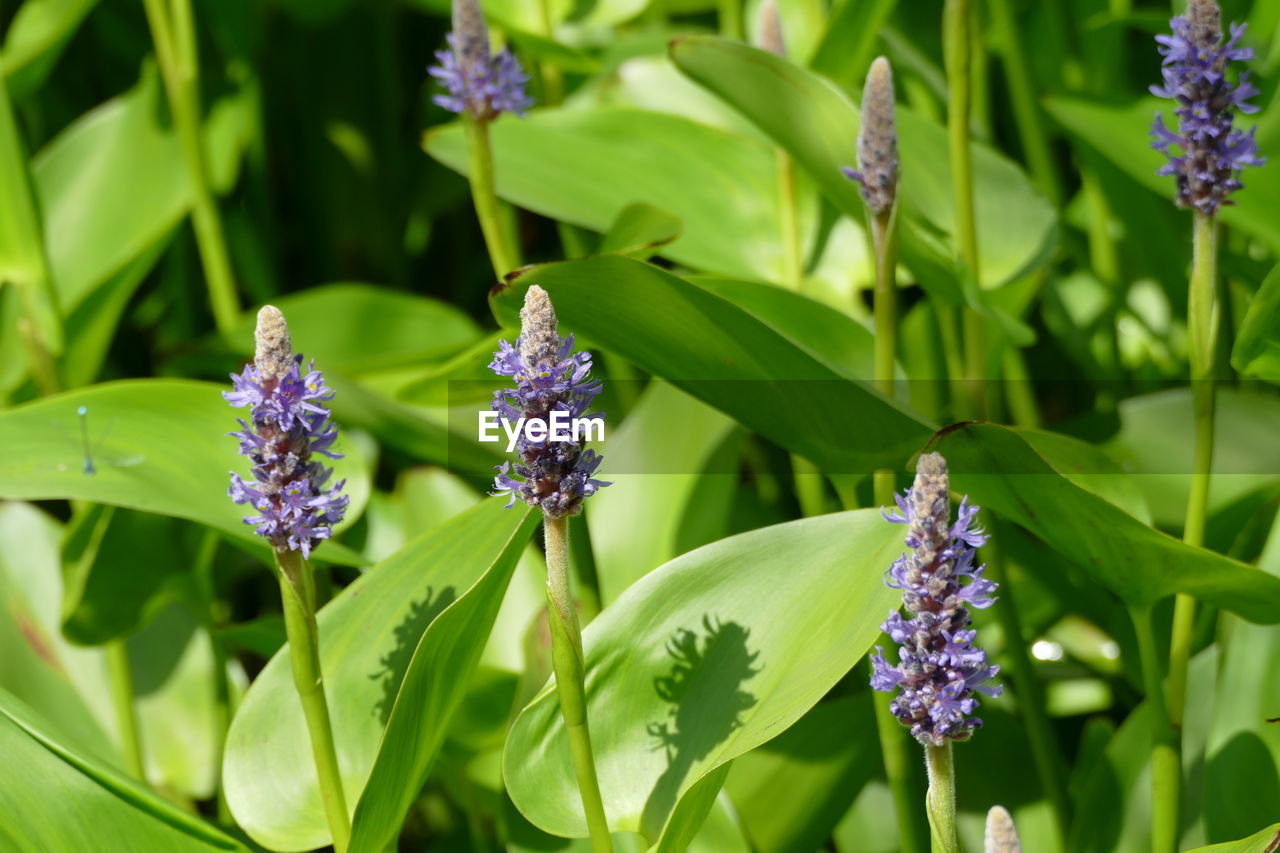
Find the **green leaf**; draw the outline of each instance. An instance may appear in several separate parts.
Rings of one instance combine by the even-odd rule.
[[[901,531],[884,522],[878,510],[860,510],[791,522],[724,539],[671,561],[632,585],[585,629],[588,713],[604,802],[613,831],[638,831],[656,841],[683,795],[718,767],[778,735],[814,705],[867,651],[897,596],[881,582],[883,571],[901,551]],[[533,823],[553,834],[579,837],[587,833],[553,683],[525,708],[512,727],[504,754],[504,775],[512,800]]]
[[[645,203],[635,203],[623,209],[604,236],[597,253],[635,256],[645,259],[679,238],[683,227],[681,220],[666,211]]]
[[[354,810],[369,779],[372,797],[358,821],[364,826],[368,809],[398,811],[403,797],[415,797],[433,753],[466,686],[513,567],[536,518],[525,509],[504,509],[501,501],[488,500],[420,536],[347,587],[319,613],[320,654],[347,802]],[[227,799],[238,824],[258,842],[275,850],[307,850],[330,842],[304,720],[294,689],[287,647],[275,655],[251,686],[237,711],[228,736],[223,776]],[[359,832],[394,832],[404,814],[365,827]]]
[[[174,520],[154,514],[128,511],[104,504],[90,504],[73,519],[63,553],[62,633],[71,641],[83,645],[97,645],[131,633],[147,620],[163,602],[162,590],[169,579],[190,568],[178,555],[191,552],[180,543],[178,526]],[[139,559],[140,555],[150,553],[169,555],[163,559]]]
[[[1133,606],[1147,606],[1172,593],[1184,592],[1262,624],[1280,623],[1280,580],[1213,552],[1191,546],[1147,526],[1128,513],[1073,482],[1070,474],[1052,468],[1016,431],[990,424],[970,423],[946,428],[930,444],[930,449],[945,455],[952,473],[952,489],[1024,527]]]
[[[0,443],[8,449],[0,465],[0,498],[39,500],[63,498],[109,504],[192,520],[215,528],[264,549],[268,546],[242,520],[246,512],[227,498],[228,471],[248,471],[247,461],[238,455],[236,441],[225,434],[236,426],[237,413],[220,396],[229,386],[183,380],[147,379],[111,382],[47,398],[0,413]],[[370,494],[369,472],[357,445],[340,435],[336,448],[346,457],[334,462],[335,478],[348,480],[344,492],[352,499],[343,527],[358,518]],[[353,555],[334,543],[326,543],[317,552],[320,558],[351,559]],[[87,431],[88,452],[97,473],[85,473],[86,445],[81,426]],[[76,414],[82,405],[87,413],[83,423]]]
[[[730,418],[664,382],[654,382],[646,388],[637,404],[599,450],[618,473],[609,473],[607,479],[615,484],[593,496],[587,517],[596,562],[602,605],[607,605],[643,575],[680,553],[677,546],[682,525],[694,503],[702,504],[707,497],[699,492],[700,474],[735,426]],[[708,474],[737,480],[736,471]],[[721,509],[727,521],[728,507]]]
[[[1190,487],[1194,442],[1194,421],[1190,389],[1180,388],[1125,399],[1119,403],[1120,430],[1105,446],[1106,453],[1118,462],[1131,485],[1143,493],[1157,524],[1179,529],[1184,521]],[[1272,438],[1275,424],[1280,421],[1280,400],[1273,395],[1222,386],[1217,390],[1214,447],[1214,474],[1210,486],[1210,514],[1224,511],[1243,497],[1280,480],[1280,446]]]
[[[91,754],[112,763],[119,763],[119,756],[109,732],[115,732],[105,670],[99,650],[74,647],[61,636],[59,606],[62,595],[60,576],[61,525],[45,513],[28,503],[0,501],[0,687],[34,708],[67,735],[63,742],[83,754]]]
[[[7,283],[20,289],[27,315],[33,322],[43,344],[54,357],[63,350],[63,335],[57,302],[45,253],[43,232],[28,167],[26,154],[8,92],[4,63],[0,63],[0,182],[8,188],[0,199],[0,265],[0,287]]]
[[[491,500],[481,507],[479,515],[511,514],[522,520],[487,566],[482,576],[451,606],[433,620],[419,640],[401,684],[366,785],[355,811],[350,853],[377,853],[396,840],[399,828],[412,807],[443,742],[449,723],[462,701],[485,646],[521,552],[539,519],[534,512],[497,508],[500,502]],[[461,538],[463,554],[476,549],[476,543]],[[456,555],[451,562],[464,562]]]
[[[563,328],[589,338],[654,375],[663,378],[788,449],[805,456],[831,472],[869,471],[882,464],[898,466],[926,439],[929,428],[922,419],[893,403],[868,385],[842,376],[749,313],[708,291],[644,263],[616,256],[540,266],[524,271],[493,299],[498,318],[512,323],[528,285],[537,283],[550,292]]]
[[[627,206],[640,202],[669,212],[683,222],[683,235],[661,253],[683,265],[736,277],[780,281],[783,277],[782,227],[776,182],[777,154],[768,144],[719,130],[677,116],[629,109],[534,110],[525,121],[510,119],[494,122],[491,131],[498,195],[516,205],[565,222],[605,233]],[[460,124],[428,130],[423,145],[431,156],[463,175],[468,171],[466,141]]]
[[[1231,358],[1232,364],[1241,374],[1266,380],[1275,383],[1280,383],[1280,266],[1268,275],[1250,301],[1248,311],[1237,335]]]
[[[98,0],[26,0],[18,10],[9,26],[0,55],[0,63],[9,79],[11,91],[20,99],[37,90],[52,69],[66,44]]]
[[[687,280],[740,307],[788,339],[796,346],[839,373],[856,380],[871,380],[874,376],[874,339],[871,331],[846,314],[805,295],[770,285],[713,278],[708,276],[688,276]]]
[[[676,38],[670,54],[679,69],[741,111],[794,157],[836,205],[858,223],[865,219],[865,206],[856,183],[843,176],[841,167],[856,165],[855,142],[859,128],[859,113],[844,93],[829,81],[771,54],[711,35]],[[903,259],[939,293],[954,291],[954,213],[945,128],[905,110],[898,110],[898,130],[901,166],[899,227]],[[972,151],[983,286],[992,288],[1018,277],[1043,260],[1055,238],[1055,213],[1015,165],[989,148],[975,144]]]
[[[1075,98],[1052,96],[1045,100],[1045,108],[1067,131],[1106,158],[1141,184],[1173,203],[1175,184],[1173,178],[1155,174],[1166,161],[1162,154],[1151,148],[1149,133],[1154,116],[1163,111],[1167,122],[1172,121],[1172,102],[1154,98],[1145,98],[1129,105],[1118,106]],[[1280,204],[1280,175],[1273,169],[1249,169],[1241,176],[1246,188],[1232,195],[1232,205],[1222,207],[1217,216],[1230,226],[1265,242],[1273,252],[1280,251],[1280,220],[1272,214]],[[1190,240],[1191,216],[1186,215],[1186,235]]]
[[[807,853],[821,848],[859,791],[879,769],[878,742],[871,704],[865,693],[818,704],[788,730],[769,743],[735,760],[726,787],[755,849],[791,853]]]
[[[273,302],[287,318],[293,340],[307,343],[301,351],[325,370],[336,370],[350,375],[441,360],[454,355],[480,337],[478,326],[460,309],[439,301],[368,284],[340,283],[310,288],[304,292],[283,297]],[[238,327],[226,337],[237,352],[252,354],[256,316],[247,311]]]
[[[1276,823],[1246,838],[1236,841],[1210,845],[1196,848],[1188,853],[1272,853],[1280,848],[1280,823]]]
[[[0,776],[0,813],[6,817],[0,824],[0,846],[13,851],[74,851],[103,849],[104,839],[125,840],[131,850],[182,853],[208,853],[212,851],[246,851],[243,845],[196,817],[167,802],[117,771],[64,745],[60,737],[37,714],[7,692],[0,689],[0,745],[10,770]]]

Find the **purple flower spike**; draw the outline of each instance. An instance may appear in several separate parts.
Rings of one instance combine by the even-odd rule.
[[[885,692],[901,691],[890,705],[892,713],[911,728],[913,736],[924,745],[941,746],[950,740],[966,740],[983,722],[972,715],[978,706],[975,693],[998,697],[1002,687],[984,683],[996,675],[1000,667],[986,663],[986,652],[972,645],[977,633],[971,629],[967,606],[982,608],[992,605],[995,583],[982,577],[984,567],[973,568],[976,548],[986,543],[986,535],[974,524],[978,510],[963,500],[954,523],[950,521],[949,480],[945,459],[939,454],[925,454],[919,461],[912,490],[896,498],[898,510],[883,513],[888,521],[909,525],[905,543],[914,550],[898,559],[887,572],[886,585],[901,590],[910,620],[895,610],[881,627],[899,647],[899,665],[891,666],[878,646],[872,658],[872,688]]]
[[[589,377],[592,364],[590,352],[573,353],[573,336],[560,338],[557,319],[546,291],[534,284],[527,291],[521,314],[522,332],[514,346],[504,340],[489,367],[498,375],[513,379],[516,387],[499,389],[494,395],[492,409],[511,422],[539,420],[549,425],[553,413],[563,412],[567,418],[603,419],[603,413],[586,414],[602,385]],[[541,508],[548,518],[559,518],[580,513],[582,500],[611,483],[592,478],[603,459],[592,450],[583,448],[579,440],[531,440],[522,429],[515,444],[519,460],[513,467],[508,461],[497,467],[493,495],[510,495],[509,508],[519,497],[529,505]]]
[[[1244,72],[1235,86],[1228,81],[1226,71],[1230,62],[1252,60],[1253,49],[1238,47],[1246,28],[1244,24],[1230,26],[1230,35],[1224,42],[1216,0],[1190,0],[1186,15],[1173,18],[1170,23],[1173,34],[1156,36],[1162,61],[1163,85],[1151,87],[1152,94],[1175,101],[1179,125],[1176,132],[1165,125],[1163,116],[1157,114],[1151,130],[1152,147],[1166,155],[1168,162],[1157,173],[1177,178],[1177,204],[1211,216],[1228,201],[1228,196],[1243,186],[1238,175],[1245,166],[1262,166],[1266,160],[1257,155],[1254,129],[1243,131],[1233,128],[1235,111],[1249,114],[1258,110],[1246,100],[1257,93]]]
[[[458,114],[467,113],[479,120],[490,120],[507,111],[521,116],[534,104],[525,89],[529,80],[514,55],[506,48],[495,55],[490,51],[487,27],[477,0],[455,0],[453,7],[453,32],[447,36],[448,49],[436,52],[437,65],[429,67],[428,72],[443,84],[448,93],[435,96],[434,101],[446,109]]]
[[[324,488],[333,471],[312,456],[341,457],[330,449],[338,433],[329,420],[330,411],[325,405],[334,395],[314,367],[301,371],[302,355],[293,355],[287,327],[279,309],[265,305],[258,314],[256,361],[231,377],[235,389],[222,395],[234,408],[250,407],[250,422],[240,419],[241,430],[228,434],[240,440],[240,453],[252,460],[252,483],[232,472],[229,494],[236,504],[247,504],[257,512],[244,519],[278,551],[301,551],[305,559],[320,540],[331,538],[333,525],[341,521],[350,498],[340,494],[345,480]]]

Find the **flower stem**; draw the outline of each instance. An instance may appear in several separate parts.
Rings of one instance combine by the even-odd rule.
[[[564,87],[563,75],[560,68],[547,61],[542,61],[539,66],[543,89],[543,103],[547,106],[557,106],[563,101]],[[552,0],[540,0],[541,21],[545,36],[549,42],[555,42],[555,22],[552,7]]]
[[[1215,399],[1213,378],[1218,329],[1218,307],[1216,303],[1216,265],[1217,241],[1214,217],[1197,213],[1195,219],[1193,262],[1188,301],[1188,327],[1191,383],[1195,437],[1193,469],[1183,539],[1188,545],[1203,546],[1213,455]],[[1191,625],[1194,614],[1194,602],[1189,596],[1179,595],[1176,604],[1170,678],[1170,715],[1175,726],[1180,725],[1185,697],[1186,664],[1189,658]]]
[[[895,388],[896,316],[896,290],[895,277],[897,253],[896,204],[884,213],[870,215],[875,269],[875,282],[873,311],[875,324],[874,375],[877,390],[891,397]],[[894,800],[901,848],[906,851],[921,850],[924,845],[923,829],[919,824],[918,798],[913,794],[908,759],[908,733],[888,708],[893,698],[889,694],[874,692],[877,728],[886,775]],[[895,473],[888,468],[873,472],[873,493],[876,506],[887,507],[894,505]],[[882,635],[882,644],[889,645],[888,638]]]
[[[1178,737],[1169,721],[1160,671],[1160,656],[1157,649],[1151,609],[1147,608],[1132,613],[1137,635],[1145,693],[1151,710],[1152,744],[1151,766],[1152,772],[1152,837],[1151,850],[1155,853],[1171,853],[1177,849],[1179,820],[1179,803],[1181,783]]]
[[[1041,114],[1026,53],[1018,31],[1011,0],[989,0],[992,22],[999,34],[998,48],[1004,69],[1015,120],[1023,151],[1029,170],[1040,190],[1055,208],[1060,206],[1062,193]]]
[[[118,639],[104,645],[111,694],[117,723],[122,755],[127,773],[146,783],[145,766],[135,705],[135,699],[126,643],[125,639]]]
[[[506,274],[521,266],[518,253],[508,240],[495,190],[494,167],[490,141],[488,120],[477,119],[468,114],[462,118],[468,141],[469,177],[474,205],[497,280],[502,280]]]
[[[948,742],[942,746],[925,746],[926,765],[929,781],[926,805],[930,826],[933,853],[959,853],[960,848],[956,823],[956,798],[952,744]]]
[[[350,818],[345,799],[321,669],[315,606],[315,586],[311,568],[296,551],[275,552],[294,681],[304,712],[323,803],[335,851],[344,853],[350,841]]]
[[[740,40],[744,38],[742,7],[743,0],[719,0],[718,15],[721,35],[727,38]]]
[[[951,174],[954,195],[957,251],[963,274],[971,283],[974,296],[980,291],[980,271],[969,133],[972,93],[972,15],[969,0],[945,0],[943,30],[945,62],[948,85],[948,108],[947,115]],[[974,414],[981,414],[985,406],[982,381],[985,377],[986,348],[983,318],[972,305],[963,308],[964,348],[967,378],[975,383],[970,387],[970,402]]]
[[[571,753],[593,849],[597,853],[611,853],[612,845],[593,758],[587,716],[584,655],[577,615],[570,588],[569,575],[567,518],[544,518],[544,530],[548,573],[547,588],[552,645],[552,661],[561,709],[569,737]]]
[[[208,154],[201,131],[201,116],[198,79],[199,71],[191,0],[143,0],[166,93],[180,145],[192,196],[192,222],[217,328],[224,333],[234,328],[240,310],[236,287],[219,213],[210,187]]]

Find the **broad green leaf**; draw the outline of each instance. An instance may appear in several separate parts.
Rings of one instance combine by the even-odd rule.
[[[14,499],[80,499],[184,518],[217,528],[235,538],[265,548],[265,544],[242,519],[246,511],[226,497],[230,470],[248,474],[248,462],[239,456],[236,441],[225,434],[236,427],[237,412],[220,395],[231,386],[183,380],[145,379],[118,381],[50,397],[0,413],[0,443],[8,449],[0,465],[0,497]],[[344,526],[358,518],[371,490],[367,467],[356,445],[340,434],[336,449],[346,457],[334,462],[335,478],[348,480],[344,492],[352,498]],[[319,558],[350,559],[351,555],[335,543],[324,543],[317,552]],[[97,473],[86,474],[86,450]],[[82,405],[87,413],[83,421],[76,415]]]
[[[418,705],[405,701],[394,733],[395,745],[416,768],[444,732],[450,710],[468,684],[472,649],[465,643],[455,648],[460,615],[468,613],[478,618],[501,600],[505,585],[534,519],[526,509],[504,510],[502,502],[491,499],[421,535],[343,590],[319,615],[321,660],[348,805],[354,810],[379,755],[384,729],[396,713],[402,679],[412,670],[413,682],[405,686]],[[308,850],[328,843],[329,837],[301,707],[295,695],[287,647],[276,654],[253,683],[237,711],[228,736],[223,776],[228,801],[238,824],[258,842],[274,850]],[[417,729],[405,723],[425,711],[425,703],[436,703],[436,726]],[[415,795],[423,780],[399,776],[405,797]],[[379,771],[378,796],[387,797],[382,776],[389,768]],[[365,829],[393,830],[398,821]],[[450,635],[438,644],[422,638]],[[437,675],[444,680],[422,693]],[[482,624],[481,643],[489,632]]]
[[[1143,492],[1156,523],[1179,530],[1185,517],[1194,451],[1194,419],[1189,388],[1180,388],[1129,398],[1119,403],[1120,430],[1103,448],[1121,467],[1132,486]],[[1247,495],[1280,480],[1280,446],[1273,440],[1275,424],[1280,422],[1280,397],[1229,387],[1219,387],[1216,398],[1214,457],[1214,475],[1210,484],[1210,513],[1220,512]]]
[[[7,850],[35,853],[46,851],[106,851],[123,842],[132,850],[174,853],[209,853],[213,851],[246,851],[245,847],[209,824],[171,804],[123,774],[65,745],[59,734],[36,713],[6,691],[0,690],[0,749],[6,757],[8,770],[0,776],[0,846]]]
[[[223,735],[219,728],[215,678],[216,657],[209,634],[187,607],[172,602],[126,642],[135,693],[135,704],[148,778],[154,786],[196,799],[206,799],[214,795]],[[237,661],[228,663],[227,681],[233,704],[242,692],[247,680]]]
[[[599,450],[605,458],[605,467],[612,465],[606,478],[615,484],[593,496],[587,519],[591,532],[591,544],[596,557],[602,606],[609,604],[640,577],[678,554],[677,545],[682,524],[694,504],[702,504],[707,497],[698,491],[703,470],[734,427],[732,419],[664,382],[651,383],[626,418]],[[737,479],[736,470],[709,475]],[[722,509],[727,521],[728,507]]]
[[[559,220],[604,233],[627,205],[642,202],[677,215],[684,225],[683,235],[663,251],[664,256],[698,269],[747,279],[783,280],[782,227],[776,178],[777,160],[772,146],[672,115],[628,109],[599,108],[532,112],[525,121],[511,119],[495,122],[491,129],[498,195],[514,204]],[[467,174],[467,143],[460,124],[428,130],[423,144],[430,155],[459,173]]]
[[[1244,375],[1258,378],[1280,384],[1280,266],[1269,274],[1252,298],[1248,311],[1237,335],[1231,358],[1233,366]]]
[[[1189,853],[1272,853],[1280,848],[1280,823],[1276,823],[1246,838],[1236,841],[1199,847]]]
[[[680,799],[653,849],[653,853],[681,853],[689,849],[715,806],[726,778],[732,766],[732,760],[720,765],[697,781]]]
[[[689,276],[688,280],[743,309],[788,339],[795,345],[834,370],[851,379],[870,381],[874,379],[874,339],[871,331],[846,314],[807,296],[777,287],[750,282],[733,281],[705,276]]]
[[[856,165],[855,142],[859,127],[859,112],[837,86],[774,55],[714,36],[689,36],[673,41],[670,55],[681,70],[737,108],[789,152],[839,208],[858,222],[866,215],[857,184],[843,176],[840,167]],[[898,125],[901,166],[900,192],[902,256],[919,276],[929,274],[941,293],[954,288],[953,279],[954,212],[945,129],[908,111],[899,110]],[[1055,213],[1015,165],[990,149],[976,144],[972,149],[981,261],[980,282],[992,288],[1017,277],[1042,261],[1055,237]]]
[[[623,258],[609,257],[540,266],[524,271],[493,299],[498,318],[512,323],[528,285],[538,283],[550,293],[564,331],[581,335],[730,415],[744,425],[833,472],[869,471],[881,464],[899,466],[927,437],[927,424],[865,384],[842,376],[752,315],[716,295],[647,264]]]
[[[0,687],[36,709],[68,736],[63,741],[83,754],[91,754],[112,763],[120,762],[114,740],[114,715],[110,705],[106,674],[99,650],[73,647],[60,634],[60,550],[63,533],[62,526],[47,514],[27,503],[0,501]]]
[[[1150,147],[1149,132],[1156,112],[1164,112],[1167,123],[1172,123],[1172,102],[1147,97],[1129,105],[1120,106],[1074,98],[1052,96],[1045,100],[1045,108],[1068,132],[1102,155],[1141,184],[1173,202],[1175,191],[1174,179],[1155,174],[1165,161],[1163,155]],[[1232,196],[1232,205],[1223,207],[1218,215],[1225,224],[1264,241],[1273,252],[1280,251],[1280,221],[1272,214],[1280,204],[1280,175],[1273,169],[1248,169],[1241,178],[1247,187]],[[1186,239],[1190,240],[1191,216],[1186,214]]]
[[[379,853],[398,838],[398,829],[412,807],[445,738],[448,725],[465,696],[471,676],[481,658],[520,555],[538,520],[535,513],[495,508],[499,501],[490,501],[478,511],[491,516],[506,512],[522,520],[473,586],[428,625],[417,644],[402,681],[366,785],[355,810],[350,853]],[[464,541],[464,548],[474,548],[474,544]]]
[[[177,521],[163,516],[120,509],[106,504],[91,504],[73,519],[63,553],[62,634],[70,640],[85,646],[101,644],[133,632],[163,604],[162,591],[170,580],[191,568],[180,555],[193,552],[182,545]],[[142,559],[145,554],[168,555],[163,559]]]
[[[19,98],[37,90],[52,69],[65,46],[88,13],[96,6],[98,0],[26,0],[19,8],[8,28],[0,55],[0,63],[10,80],[10,87]]]
[[[604,236],[597,253],[626,255],[646,258],[679,238],[683,227],[679,218],[663,210],[644,203],[636,203],[623,209]]]
[[[164,98],[156,70],[148,65],[134,89],[97,107],[73,123],[34,157],[31,169],[44,220],[50,266],[63,312],[73,310],[94,288],[110,278],[181,222],[189,207],[191,192],[176,136],[164,117]],[[219,189],[232,182],[244,143],[245,102],[242,98],[219,101],[210,111],[205,126],[211,154],[211,177]],[[127,199],[129,204],[103,204],[102,199]]]
[[[873,58],[879,31],[896,5],[897,0],[845,0],[834,7],[826,31],[812,61],[812,68],[848,89],[854,89],[862,85],[863,80]]]
[[[439,301],[368,284],[344,283],[320,286],[273,301],[287,319],[293,340],[307,344],[300,348],[308,360],[313,358],[319,366],[352,375],[378,370],[441,360],[454,355],[481,335],[476,325],[462,310]],[[253,353],[256,316],[247,311],[240,325],[227,338],[237,352]]]
[[[883,569],[901,552],[901,531],[884,522],[878,510],[862,510],[817,517],[748,532],[702,547],[656,569],[629,588],[584,630],[588,711],[597,766],[611,830],[642,832],[654,842],[686,792],[717,768],[779,734],[811,708],[868,649],[896,598],[882,583]],[[531,822],[556,835],[581,836],[587,834],[556,694],[552,683],[516,718],[504,752],[504,778],[513,801]]]
[[[1251,831],[1275,815],[1270,805],[1280,798],[1280,724],[1266,722],[1280,714],[1280,686],[1271,677],[1259,677],[1259,673],[1272,673],[1280,662],[1280,631],[1231,618],[1224,628],[1226,638],[1221,679],[1214,689],[1219,699],[1214,705],[1205,758],[1204,820],[1208,841],[1233,839]],[[1258,563],[1258,570],[1273,576],[1280,575],[1280,523],[1273,522],[1265,549]]]
[[[1186,593],[1262,624],[1280,623],[1280,579],[1259,572],[1239,562],[1204,549],[1191,547],[1146,525],[1128,513],[1073,482],[1070,476],[1055,469],[1013,430],[991,424],[969,423],[946,428],[930,442],[930,449],[945,455],[952,473],[952,490],[1024,527],[1133,606],[1146,606],[1176,592]]]
[[[755,849],[791,853],[805,853],[820,849],[860,790],[880,768],[875,722],[866,694],[820,703],[788,730],[761,747],[736,759],[725,786],[742,820]]]

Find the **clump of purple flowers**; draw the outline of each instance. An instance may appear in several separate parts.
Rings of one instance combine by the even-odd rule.
[[[886,692],[901,691],[889,707],[919,742],[927,746],[941,746],[950,740],[965,740],[983,721],[972,715],[978,706],[977,693],[998,697],[1002,687],[984,683],[996,675],[1000,667],[987,664],[985,651],[971,645],[977,633],[971,629],[968,607],[986,608],[994,602],[995,583],[982,577],[985,566],[974,567],[976,548],[986,543],[987,535],[973,524],[979,508],[962,500],[955,523],[950,523],[949,478],[945,460],[938,453],[921,456],[913,486],[907,494],[896,497],[898,512],[885,513],[886,520],[909,525],[905,542],[913,551],[900,557],[887,572],[886,584],[903,592],[903,604],[912,617],[907,620],[895,610],[881,627],[900,646],[898,666],[889,665],[878,645],[873,658],[872,688]]]
[[[533,103],[524,90],[529,79],[512,53],[506,47],[495,55],[491,53],[486,25],[477,0],[455,0],[453,7],[453,30],[447,37],[448,49],[435,52],[438,64],[428,68],[429,73],[443,83],[448,93],[435,96],[434,101],[446,109],[458,114],[466,113],[479,120],[490,120],[504,111],[522,115]]]
[[[592,361],[590,352],[573,352],[574,337],[561,338],[557,331],[557,319],[546,291],[535,284],[528,289],[521,313],[522,331],[514,346],[503,339],[489,367],[498,375],[513,378],[516,387],[499,389],[494,393],[492,408],[502,418],[512,422],[539,420],[549,426],[552,412],[564,411],[569,419],[605,417],[601,412],[585,415],[602,386],[600,382],[589,377]],[[580,513],[582,500],[610,483],[592,478],[603,458],[574,441],[531,440],[522,428],[516,446],[519,461],[512,470],[511,462],[503,462],[494,481],[494,495],[510,494],[509,508],[519,498],[543,511],[548,518],[559,518]]]
[[[235,503],[250,505],[257,513],[244,519],[279,552],[290,550],[301,551],[305,559],[320,540],[331,538],[332,526],[342,520],[349,498],[339,494],[345,481],[324,487],[333,472],[312,456],[341,457],[331,450],[338,431],[329,421],[330,410],[324,405],[334,396],[313,364],[304,375],[301,369],[302,356],[293,354],[283,315],[274,306],[265,306],[259,313],[256,334],[258,345],[254,364],[247,365],[242,373],[230,375],[235,389],[222,395],[235,408],[251,407],[250,422],[238,418],[242,430],[228,434],[240,440],[240,453],[252,460],[252,484],[233,471],[229,494]]]
[[[1229,62],[1253,59],[1253,49],[1238,46],[1247,26],[1233,23],[1228,40],[1223,40],[1219,9],[1215,0],[1190,0],[1186,15],[1171,19],[1172,35],[1160,35],[1155,38],[1161,46],[1163,85],[1151,87],[1152,94],[1177,101],[1178,132],[1166,127],[1162,115],[1157,114],[1152,129],[1153,147],[1166,155],[1169,161],[1157,174],[1177,177],[1177,204],[1212,216],[1221,205],[1232,203],[1226,197],[1243,186],[1238,175],[1245,166],[1260,166],[1266,161],[1257,155],[1254,127],[1246,132],[1233,128],[1235,110],[1249,115],[1259,109],[1246,101],[1258,92],[1248,81],[1248,71],[1241,74],[1237,86],[1228,81],[1226,72]],[[1169,150],[1176,144],[1181,154]]]

